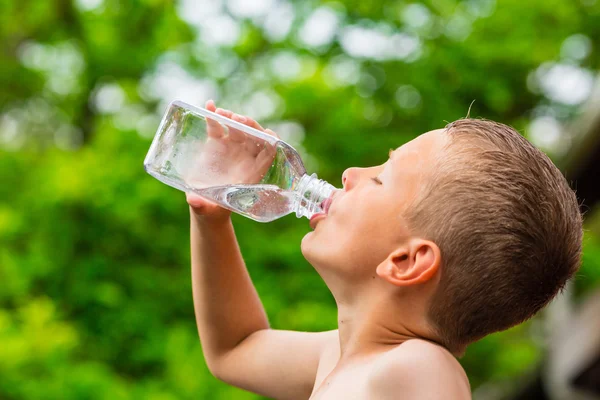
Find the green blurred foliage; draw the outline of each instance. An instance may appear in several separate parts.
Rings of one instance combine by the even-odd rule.
[[[259,397],[217,382],[206,369],[195,327],[189,275],[189,220],[184,195],[146,175],[141,165],[166,103],[180,97],[200,105],[211,96],[218,105],[255,116],[267,127],[278,128],[301,152],[309,169],[338,186],[344,168],[384,162],[388,151],[423,133],[465,116],[473,100],[470,114],[511,124],[525,134],[532,119],[547,112],[560,122],[574,118],[581,102],[563,103],[536,85],[535,72],[548,63],[564,63],[596,75],[600,64],[600,4],[592,0],[468,0],[434,0],[412,3],[400,1],[276,2],[257,15],[240,1],[230,1],[215,13],[207,14],[222,2],[139,0],[21,1],[5,0],[0,5],[0,281],[0,397],[6,399],[253,399]],[[309,226],[291,216],[264,225],[234,215],[235,229],[249,269],[274,328],[316,331],[336,328],[336,306],[324,283],[300,253],[299,243]],[[509,382],[535,368],[545,352],[539,317],[511,330],[490,336],[470,347],[462,360],[474,390],[485,382]],[[346,43],[352,29],[396,37],[401,44],[390,57],[357,52]],[[588,230],[583,267],[575,291],[581,297],[600,282],[600,239]],[[316,9],[337,15],[336,35],[320,43],[302,37],[302,27]],[[576,36],[592,49],[578,59],[565,56],[565,39]],[[275,29],[265,14],[281,7],[293,15],[288,32],[281,15]]]

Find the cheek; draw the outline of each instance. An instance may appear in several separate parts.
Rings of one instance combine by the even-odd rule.
[[[387,210],[389,209],[389,205],[377,198],[371,198],[368,200],[360,203],[351,208],[345,209],[343,213],[338,213],[330,219],[327,228],[335,231],[340,235],[349,237],[367,238],[367,235],[370,235],[385,227]]]

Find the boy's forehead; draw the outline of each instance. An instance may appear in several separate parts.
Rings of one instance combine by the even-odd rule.
[[[430,178],[432,172],[437,164],[436,160],[439,158],[448,139],[444,129],[439,129],[424,133],[407,143],[393,151],[390,162],[386,166],[384,170],[384,177],[389,174],[393,190],[399,190],[402,194],[401,198],[408,199],[401,204],[406,204],[418,195],[425,182]]]
[[[448,139],[445,133],[445,129],[437,129],[422,134],[398,148],[394,152],[403,157],[408,157],[423,160],[433,157],[441,151]]]

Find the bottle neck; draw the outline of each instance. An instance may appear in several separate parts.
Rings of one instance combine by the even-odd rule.
[[[324,180],[318,179],[316,174],[313,173],[312,175],[304,174],[300,179],[294,189],[294,193],[296,194],[293,208],[298,218],[305,217],[309,219],[315,214],[324,212],[322,205],[323,201],[331,197],[336,188]]]

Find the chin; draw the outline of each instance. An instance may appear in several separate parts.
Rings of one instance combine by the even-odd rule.
[[[310,239],[314,231],[310,231],[302,238],[301,243],[301,251],[304,257],[308,260],[308,255],[310,252]]]
[[[301,251],[304,257],[313,267],[330,264],[332,255],[331,253],[332,249],[331,244],[324,241],[322,237],[315,237],[315,231],[311,231],[304,236],[301,242]]]
[[[305,259],[314,266],[316,261],[318,262],[319,257],[323,250],[322,243],[320,243],[319,239],[313,240],[313,237],[315,233],[314,231],[310,231],[302,238],[301,243],[301,251]]]

